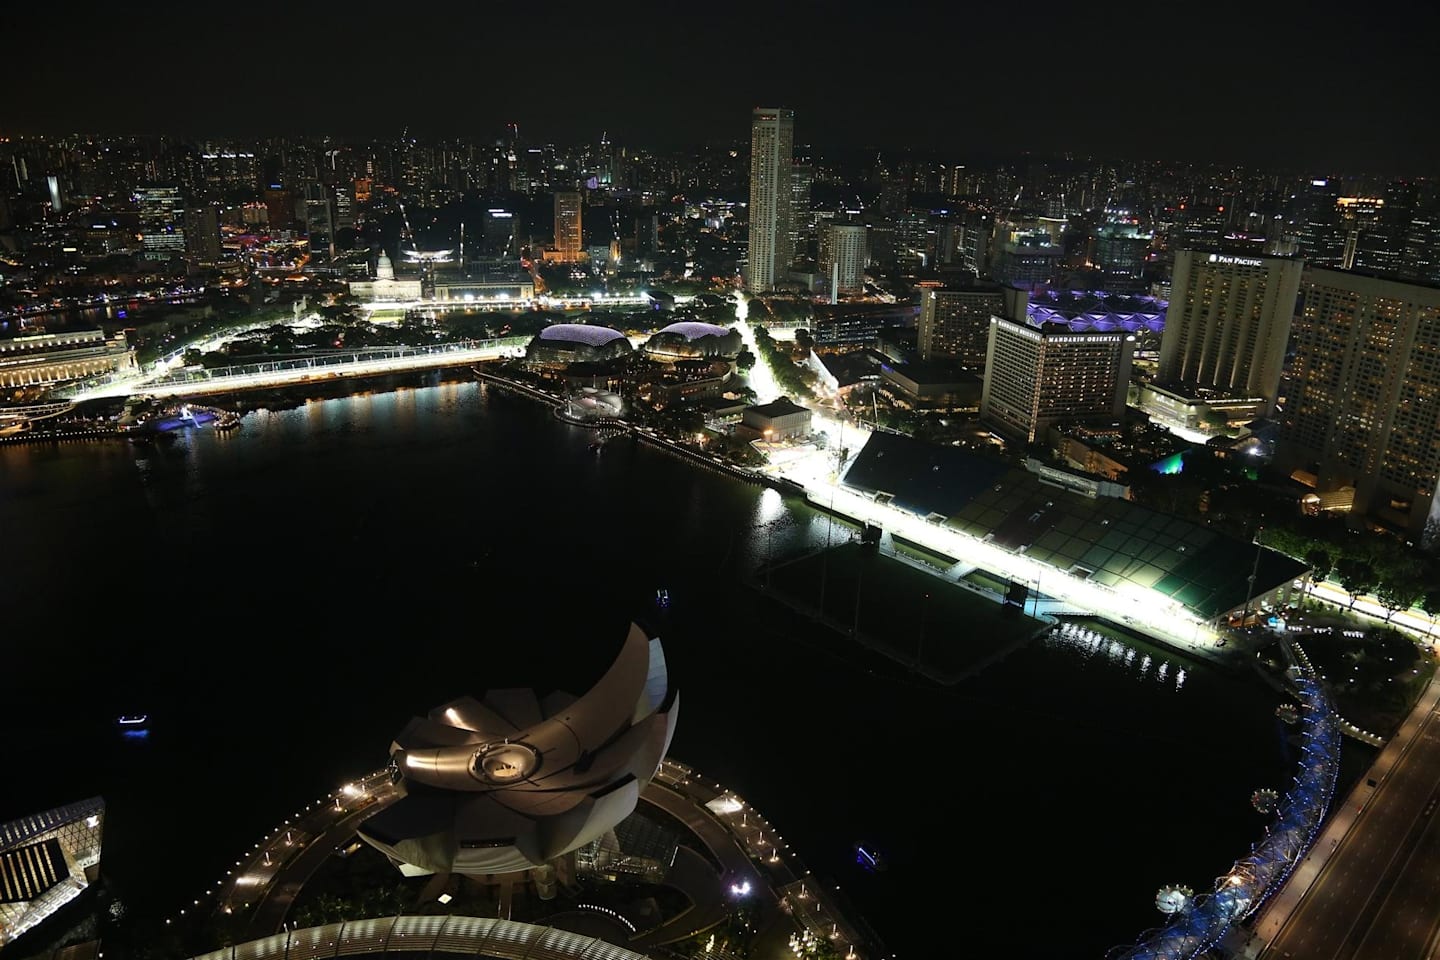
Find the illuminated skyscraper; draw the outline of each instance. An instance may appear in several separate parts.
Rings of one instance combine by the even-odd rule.
[[[1440,536],[1440,505],[1434,496],[1440,468],[1440,288],[1327,269],[1308,269],[1301,285],[1302,303],[1293,324],[1293,396],[1288,396],[1278,454],[1285,466],[1313,472],[1321,492],[1354,488],[1353,511],[1433,547]]]
[[[1116,424],[1123,418],[1135,338],[1124,331],[1074,333],[1060,325],[1035,326],[998,317],[991,317],[980,413],[981,421],[1001,435],[1025,444],[1044,442],[1049,426],[1077,422]]]
[[[185,239],[183,227],[184,199],[178,186],[166,185],[138,188],[136,194],[143,254],[146,259],[163,260],[182,256],[185,251]]]
[[[754,293],[769,290],[784,278],[791,261],[791,214],[792,198],[791,171],[793,148],[793,111],[779,108],[756,108],[752,115],[751,167],[749,216],[749,240],[746,288]]]
[[[1253,257],[1181,249],[1176,254],[1171,293],[1161,342],[1157,382],[1163,385],[1198,387],[1239,396],[1264,398],[1263,416],[1271,416],[1275,409],[1286,345],[1303,267],[1299,260],[1275,257]]]
[[[864,274],[866,263],[866,226],[859,224],[832,224],[827,227],[829,237],[823,269],[827,282],[832,304],[841,297],[864,293]]]
[[[582,225],[582,194],[577,191],[557,191],[554,196],[554,242],[558,259],[564,262],[573,262],[582,259],[583,254]]]

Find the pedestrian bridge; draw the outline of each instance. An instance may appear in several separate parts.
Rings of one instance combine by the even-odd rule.
[[[1164,926],[1147,933],[1133,946],[1116,948],[1107,954],[1107,960],[1191,960],[1213,947],[1236,924],[1248,916],[1281,887],[1310,848],[1326,814],[1338,775],[1341,743],[1339,724],[1325,693],[1308,662],[1295,656],[1283,640],[1281,646],[1290,664],[1287,675],[1297,691],[1302,711],[1302,742],[1300,766],[1262,840],[1252,847],[1251,854],[1236,861],[1227,874],[1216,879],[1212,892],[1198,896]]]
[[[34,422],[62,415],[74,407],[73,401],[67,401],[43,404],[0,408],[0,435],[28,430]]]

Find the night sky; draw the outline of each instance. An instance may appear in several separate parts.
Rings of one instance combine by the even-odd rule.
[[[160,1],[67,13],[68,4],[9,3],[2,17],[6,86],[0,134],[69,132],[252,135],[311,133],[390,137],[402,132],[488,138],[512,120],[527,138],[563,143],[595,139],[606,129],[616,143],[668,147],[744,139],[754,105],[786,105],[797,111],[796,140],[825,148],[910,147],[962,162],[1036,153],[1238,162],[1305,171],[1433,174],[1440,139],[1431,43],[1440,15],[1417,6],[1380,4],[1071,3],[1054,12],[1037,3],[876,3],[536,2],[207,4]]]

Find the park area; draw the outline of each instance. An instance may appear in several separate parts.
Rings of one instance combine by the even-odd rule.
[[[1336,617],[1334,623],[1309,623],[1294,639],[1303,649],[1322,676],[1337,712],[1357,727],[1388,737],[1409,712],[1435,670],[1435,658],[1427,646],[1422,646],[1392,628],[1368,626]]]

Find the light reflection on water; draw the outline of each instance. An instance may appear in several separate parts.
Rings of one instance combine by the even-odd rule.
[[[1171,663],[1162,657],[1140,652],[1120,639],[1072,621],[1065,621],[1045,635],[1043,642],[1046,647],[1078,654],[1083,661],[1103,661],[1142,682],[1148,682],[1180,692],[1184,685],[1187,674],[1183,667],[1177,666],[1173,675],[1169,676]]]

